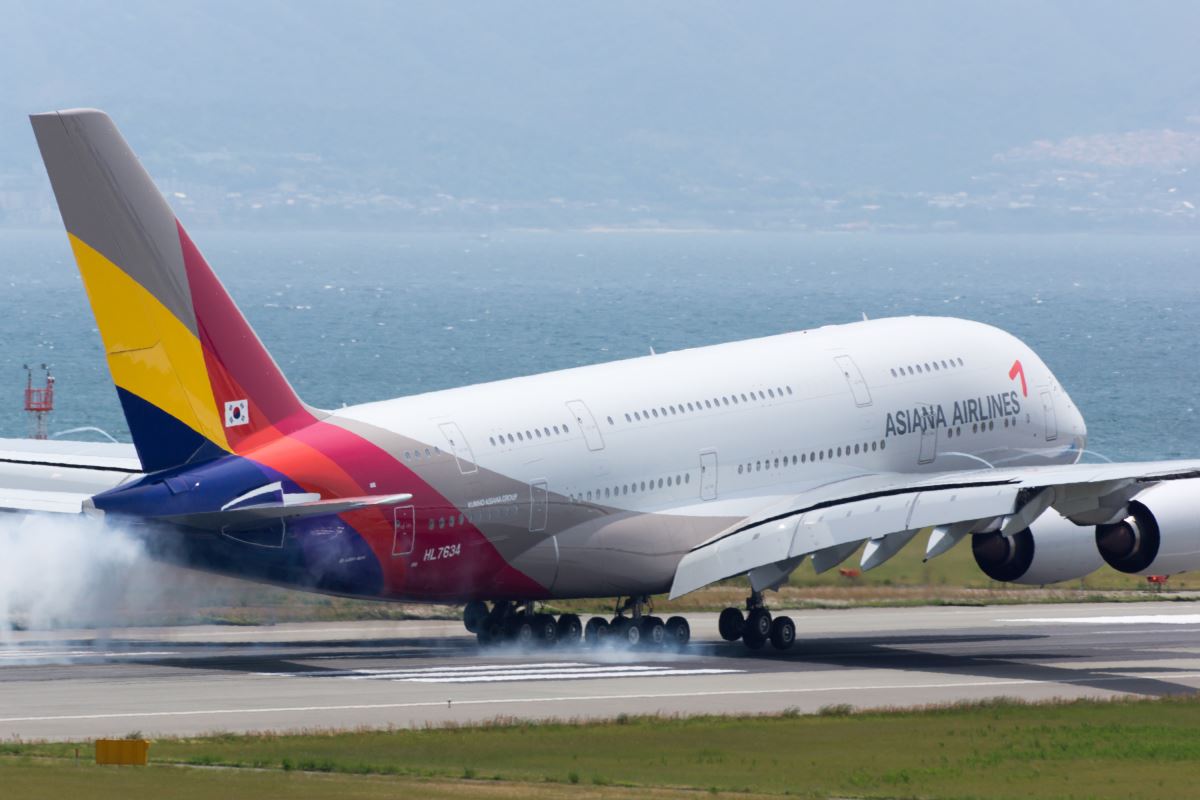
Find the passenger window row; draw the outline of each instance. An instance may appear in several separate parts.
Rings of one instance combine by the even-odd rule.
[[[898,377],[955,368],[965,366],[962,357],[947,359],[937,360],[899,367],[890,369],[892,377]]]
[[[404,450],[403,457],[405,461],[428,459],[441,454],[440,448],[434,447],[417,448],[413,450]]]
[[[738,474],[757,472],[767,469],[794,466],[806,463],[811,463],[879,451],[886,449],[886,440],[880,440],[867,443],[848,445],[843,447],[831,448],[795,455],[770,458],[738,465]]]
[[[446,517],[440,517],[436,520],[431,516],[428,521],[428,530],[449,528],[453,528],[457,525],[461,526],[464,522],[464,515],[460,513],[457,516],[453,515]]]
[[[990,431],[995,429],[995,419],[982,422],[972,423],[972,433],[978,433]],[[947,438],[951,438],[963,435],[963,427],[961,426],[947,428]],[[1001,425],[1006,428],[1011,427],[1017,427],[1017,420],[1004,417]]]
[[[645,421],[713,409],[769,400],[793,395],[793,389],[789,385],[761,390],[754,390],[701,400],[682,402],[678,404],[624,412],[625,421],[629,423]],[[610,426],[617,424],[612,416],[608,416],[607,421]]]
[[[545,426],[540,428],[536,427],[513,433],[500,434],[488,437],[492,446],[499,446],[506,443],[513,444],[528,441],[532,441],[567,434],[571,431],[566,423],[561,425]]]
[[[476,524],[487,522],[499,521],[503,519],[516,517],[519,511],[517,504],[505,504],[485,507],[446,517],[429,518],[428,530],[451,528],[463,525],[464,521]]]
[[[601,488],[570,496],[571,502],[590,501],[597,501],[636,494],[650,492],[690,484],[690,473],[685,472],[655,479],[636,481],[630,483]]]

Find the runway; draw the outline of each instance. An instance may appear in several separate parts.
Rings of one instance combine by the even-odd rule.
[[[715,615],[692,615],[693,643],[683,654],[578,649],[480,649],[458,622],[366,622],[290,624],[265,627],[196,627],[19,633],[0,652],[0,737],[79,739],[139,732],[152,736],[232,731],[439,725],[504,718],[597,718],[628,714],[771,713],[793,708],[805,713],[841,703],[859,707],[908,706],[995,697],[1036,698],[1193,693],[1200,688],[1200,608],[1190,603],[1153,603],[868,609],[794,612],[799,638],[791,652],[750,651],[717,638]]]

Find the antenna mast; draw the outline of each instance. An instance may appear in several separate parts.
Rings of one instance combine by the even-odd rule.
[[[53,409],[55,380],[46,364],[42,364],[41,368],[45,373],[45,382],[43,387],[33,387],[33,369],[27,365],[23,365],[27,373],[27,385],[25,391],[25,411],[33,415],[33,439],[48,439],[48,416]]]

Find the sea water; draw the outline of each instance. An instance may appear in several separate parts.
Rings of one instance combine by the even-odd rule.
[[[1013,332],[1041,354],[1079,405],[1089,425],[1091,448],[1113,459],[1200,457],[1196,392],[1200,389],[1200,237],[1089,235],[1054,236],[723,233],[239,233],[198,230],[192,236],[301,396],[312,405],[327,408],[514,376],[844,322],[895,315],[948,315],[987,322]],[[22,410],[23,364],[49,364],[58,382],[51,433],[92,425],[129,440],[85,294],[62,230],[0,232],[0,436],[28,436],[28,420]]]

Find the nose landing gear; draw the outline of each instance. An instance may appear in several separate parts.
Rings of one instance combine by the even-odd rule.
[[[754,650],[760,649],[769,641],[776,650],[788,650],[795,642],[795,626],[793,620],[788,616],[773,617],[763,604],[762,592],[753,592],[746,600],[746,614],[736,607],[727,607],[721,613],[718,620],[719,634],[727,641],[735,641],[741,639],[747,648]]]

